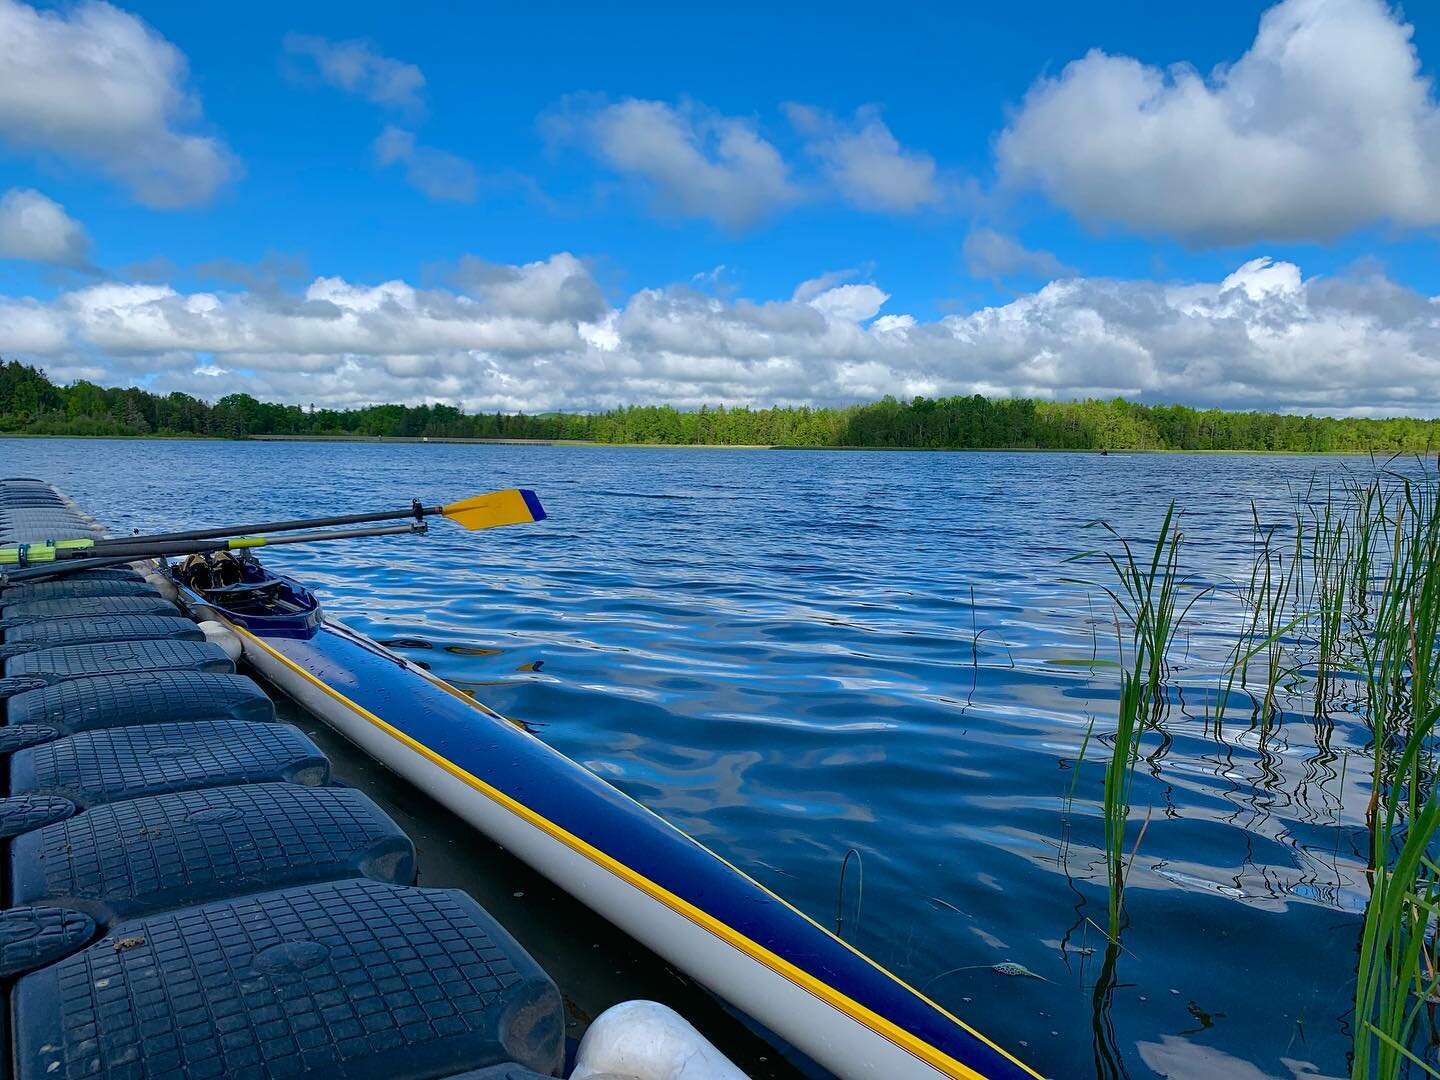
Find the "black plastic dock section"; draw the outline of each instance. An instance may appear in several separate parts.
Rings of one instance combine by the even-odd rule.
[[[416,851],[405,833],[364,793],[337,784],[325,755],[297,728],[278,720],[268,694],[137,572],[119,568],[0,589],[0,838],[5,907],[0,912],[0,983],[6,1003],[0,1075],[26,1080],[330,1077],[358,1080],[431,1080],[557,1076],[564,1060],[561,996],[547,975],[477,903],[462,891],[416,888]],[[0,479],[0,546],[104,535],[95,522],[40,479]]]

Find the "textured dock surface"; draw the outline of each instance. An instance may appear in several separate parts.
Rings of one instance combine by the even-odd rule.
[[[0,589],[0,762],[5,782],[0,812],[7,907],[0,913],[0,986],[8,987],[5,1063],[16,1078],[330,1077],[429,1080],[469,1075],[557,1075],[562,1064],[564,1017],[559,993],[546,974],[472,898],[456,889],[417,889],[415,847],[397,824],[361,791],[335,786],[327,757],[301,730],[279,720],[269,696],[139,574],[125,568]],[[42,480],[0,479],[0,545],[103,536],[101,527]]]

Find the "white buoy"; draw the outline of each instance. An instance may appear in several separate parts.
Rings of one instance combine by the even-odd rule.
[[[220,646],[232,661],[239,661],[243,650],[241,640],[231,629],[218,621],[207,620],[199,623],[199,627],[204,634],[206,641]]]
[[[747,1080],[746,1075],[673,1009],[651,1001],[638,1000],[618,1004],[605,1011],[589,1027],[578,1048],[572,1080]]]

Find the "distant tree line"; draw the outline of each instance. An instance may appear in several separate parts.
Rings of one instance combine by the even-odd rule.
[[[211,403],[183,393],[157,395],[135,387],[106,389],[85,380],[58,387],[39,369],[12,361],[0,364],[0,432],[60,435],[199,435],[234,439],[258,435],[335,435],[582,440],[606,443],[761,445],[821,447],[1254,450],[1316,452],[1425,452],[1440,449],[1440,420],[1339,418],[1136,404],[1122,399],[1059,403],[974,396],[898,401],[889,396],[877,403],[836,408],[787,407],[762,409],[714,407],[685,412],[669,406],[631,406],[594,414],[467,414],[449,405],[379,405],[343,410],[266,403],[244,394],[231,394]]]

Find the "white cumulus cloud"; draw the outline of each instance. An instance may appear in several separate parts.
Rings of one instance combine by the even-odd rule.
[[[969,273],[978,278],[1002,278],[1016,275],[1045,278],[1068,275],[1071,271],[1054,255],[1048,251],[1028,249],[1015,238],[986,227],[976,227],[968,233],[962,245],[962,250]]]
[[[729,229],[747,228],[772,212],[796,203],[801,196],[779,151],[747,119],[722,115],[692,102],[674,106],[661,101],[630,99],[614,102],[585,97],[570,98],[544,119],[542,126],[552,141],[578,144],[613,171],[644,185],[657,211],[670,216],[708,218]]]
[[[368,284],[323,276],[296,290],[184,292],[162,283],[104,282],[49,298],[0,297],[0,354],[34,362],[59,374],[104,372],[102,381],[126,382],[145,375],[151,388],[215,396],[236,391],[276,400],[343,406],[384,401],[447,401],[471,410],[598,409],[626,403],[839,404],[893,395],[1010,394],[1049,399],[1121,395],[1151,401],[1335,413],[1440,415],[1440,299],[1423,296],[1366,267],[1346,276],[1306,278],[1296,265],[1260,257],[1218,280],[1181,283],[1071,277],[997,305],[925,321],[903,311],[878,314],[890,298],[877,285],[819,279],[798,291],[804,299],[763,300],[717,296],[689,285],[642,289],[618,301],[607,300],[582,261],[563,253],[520,267],[466,259],[451,272],[454,287],[425,289],[401,280]]]
[[[865,322],[873,318],[889,298],[889,294],[871,284],[845,284],[833,287],[817,294],[807,301],[809,305],[830,317],[852,322]]]
[[[479,176],[473,165],[465,159],[446,151],[419,144],[414,133],[391,125],[385,128],[373,144],[376,160],[382,166],[398,165],[403,168],[408,183],[432,200],[469,203],[475,200]]]
[[[284,48],[290,56],[310,60],[317,75],[326,83],[386,109],[405,111],[415,121],[424,111],[425,76],[418,66],[378,54],[370,44],[361,40],[337,40],[291,32],[284,37]],[[396,166],[402,170],[407,183],[431,200],[467,203],[475,202],[480,177],[473,163],[458,155],[420,142],[414,130],[388,123],[370,145],[376,161],[382,167]],[[308,71],[292,71],[293,76],[303,80]]]
[[[1010,182],[1035,186],[1088,223],[1115,223],[1145,233],[1174,235],[1191,244],[1239,243],[1259,239],[1324,240],[1378,220],[1416,228],[1440,225],[1440,110],[1431,81],[1423,76],[1411,29],[1383,0],[1284,0],[1264,13],[1254,42],[1242,57],[1205,75],[1181,63],[1165,71],[1133,59],[1094,51],[1033,86],[997,146],[999,173]]]
[[[386,57],[376,52],[368,43],[358,40],[337,40],[291,32],[283,40],[284,49],[293,56],[308,58],[324,82],[381,106],[413,110],[421,109],[425,79],[422,71],[416,65]]]
[[[850,281],[861,273],[857,267],[838,270],[828,271],[817,276],[803,281],[796,287],[792,295],[793,301],[808,302],[823,292]]]
[[[472,255],[462,257],[451,279],[466,293],[484,303],[488,310],[546,322],[574,321],[580,323],[602,321],[609,311],[602,291],[582,261],[566,252],[547,259],[519,266],[493,263]]]
[[[7,190],[0,198],[0,258],[18,259],[71,267],[87,266],[90,241],[82,225],[68,215],[62,206],[35,189],[16,189]]]
[[[806,138],[806,150],[818,159],[830,184],[849,202],[864,210],[907,213],[940,203],[944,197],[935,162],[928,154],[903,148],[873,106],[858,110],[852,123],[845,123],[814,107],[792,103],[784,108],[794,127]]]
[[[201,119],[199,102],[187,91],[187,62],[178,50],[136,16],[95,0],[57,11],[39,10],[16,0],[0,0],[0,138],[17,149],[94,167],[126,186],[140,202],[156,207],[174,207],[205,202],[237,171],[233,156],[218,138],[193,131]]]

